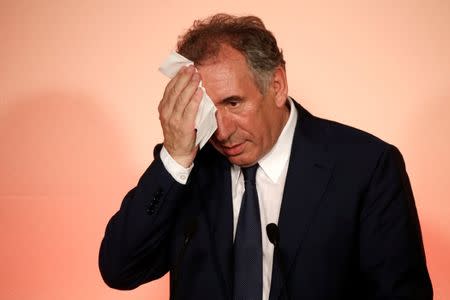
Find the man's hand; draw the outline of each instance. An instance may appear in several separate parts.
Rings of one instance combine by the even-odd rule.
[[[158,107],[159,115],[164,137],[164,146],[174,160],[181,165],[187,168],[192,164],[198,150],[195,144],[196,135],[195,124],[195,119],[202,97],[202,91],[198,86],[201,79],[199,74],[193,65],[187,67],[183,67],[174,78],[172,78],[166,87],[163,97]]]

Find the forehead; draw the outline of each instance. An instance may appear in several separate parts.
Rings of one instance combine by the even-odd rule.
[[[213,58],[208,59],[204,61],[197,67],[202,78],[205,89],[215,103],[219,102],[228,97],[235,96],[239,96],[243,97],[246,93],[251,92],[257,88],[252,74],[248,66],[246,59],[243,54],[231,47],[226,45],[222,45],[220,50],[217,55]]]

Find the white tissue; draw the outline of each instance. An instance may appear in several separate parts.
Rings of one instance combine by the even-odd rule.
[[[196,140],[196,145],[200,145],[200,149],[204,146],[216,130],[217,128],[217,123],[215,115],[216,109],[213,102],[200,82],[199,86],[202,90],[203,94],[195,122],[195,128],[197,129]],[[172,52],[167,59],[163,62],[159,68],[159,71],[168,77],[173,78],[183,66],[191,65],[194,63],[176,52]]]

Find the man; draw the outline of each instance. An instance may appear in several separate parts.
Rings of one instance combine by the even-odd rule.
[[[185,67],[168,83],[158,109],[165,142],[154,150],[155,159],[142,176],[137,186],[127,194],[120,209],[109,221],[100,251],[100,270],[106,283],[116,289],[131,289],[171,272],[171,298],[177,299],[432,299],[432,289],[425,261],[419,223],[409,182],[402,157],[396,148],[365,132],[334,122],[316,118],[288,96],[285,62],[274,37],[257,17],[236,17],[220,14],[198,22],[178,42],[178,52],[196,63],[194,67]],[[217,129],[210,141],[200,152],[195,145],[195,118],[202,95],[199,85],[200,80],[217,108]],[[278,224],[279,236],[272,234],[273,246],[266,233],[266,226],[271,223]]]

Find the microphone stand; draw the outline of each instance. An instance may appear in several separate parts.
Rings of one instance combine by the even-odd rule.
[[[274,255],[277,260],[278,260],[279,264],[281,278],[282,286],[282,290],[279,298],[282,298],[283,294],[283,292],[286,296],[285,298],[289,300],[289,295],[286,280],[287,279],[286,274],[285,265],[280,252],[280,237],[279,230],[278,226],[274,223],[271,223],[266,226],[266,232],[270,242],[274,245]]]

